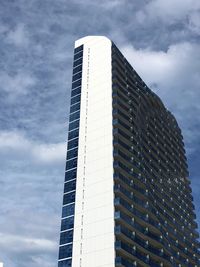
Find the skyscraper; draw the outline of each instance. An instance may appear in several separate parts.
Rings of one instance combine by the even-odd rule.
[[[183,140],[180,129],[174,117],[164,106],[158,96],[149,89],[118,49],[115,44],[105,37],[97,36],[88,36],[75,42],[72,85],[66,167],[61,227],[58,267],[89,267],[176,266],[199,266],[199,248],[197,228],[185,154]]]

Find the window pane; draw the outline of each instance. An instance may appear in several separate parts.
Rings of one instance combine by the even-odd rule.
[[[73,90],[72,89],[71,96],[71,97],[75,96],[81,93],[81,87],[79,87],[77,88]]]
[[[79,96],[76,96],[72,98],[71,99],[71,105],[75,104],[76,103],[80,102],[81,96],[82,95],[77,95]]]
[[[74,62],[73,67],[75,67],[82,64],[82,58],[79,59],[75,61]]]
[[[64,246],[63,246],[59,248],[59,259],[68,258],[68,257],[72,257],[72,244]]]
[[[65,174],[65,181],[69,181],[76,178],[77,169],[72,169],[74,170],[67,171]]]
[[[76,104],[71,106],[70,109],[70,113],[72,113],[80,109],[80,102]]]
[[[69,204],[75,202],[75,191],[64,195],[63,198],[63,205]]]
[[[70,205],[64,206],[62,209],[62,218],[67,217],[73,215],[74,215],[75,205],[76,204],[72,204]]]
[[[76,179],[69,182],[65,183],[64,188],[64,193],[66,193],[72,191],[76,189],[76,180]]]
[[[76,149],[69,150],[67,153],[67,160],[71,159],[75,157],[77,157],[78,153],[78,148],[74,148]]]
[[[66,162],[66,170],[68,170],[76,167],[77,165],[77,158],[70,160]]]
[[[79,127],[79,120],[77,120],[69,124],[69,131],[70,131]]]
[[[83,51],[83,45],[80,46],[74,49],[74,54],[80,52],[78,51]]]
[[[69,230],[71,231],[64,232],[60,234],[60,245],[69,243],[73,242],[73,230]]]
[[[73,69],[73,75],[81,71],[82,71],[82,65],[81,65],[77,66],[77,67]]]
[[[81,81],[81,79],[72,83],[72,89],[77,88],[75,87],[81,86],[82,79]]]
[[[58,263],[58,267],[71,267],[72,261],[71,259],[66,259],[68,260],[60,261]]]
[[[61,231],[68,230],[68,229],[72,229],[74,226],[74,216],[70,217],[67,218],[62,220],[61,223]]]
[[[72,80],[73,82],[82,78],[82,72],[80,72],[74,75],[73,76]]]
[[[70,117],[69,121],[71,122],[77,119],[79,119],[80,115],[80,111],[78,111],[70,115]]]
[[[82,57],[83,56],[83,52],[81,51],[77,53],[74,55],[74,61],[77,60],[77,59]]]
[[[79,133],[79,129],[78,128],[74,130],[69,132],[68,136],[68,140],[70,140],[78,137]]]
[[[78,147],[78,138],[74,139],[70,141],[68,141],[68,150],[73,148]]]

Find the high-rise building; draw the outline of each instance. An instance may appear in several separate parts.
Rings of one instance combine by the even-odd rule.
[[[166,109],[158,96],[149,89],[112,41],[105,37],[97,36],[89,36],[78,40],[75,44],[72,83],[70,114],[65,178],[58,267],[92,267],[175,266],[200,266],[199,259],[199,247],[197,227],[195,220],[194,208],[182,135],[174,116]]]

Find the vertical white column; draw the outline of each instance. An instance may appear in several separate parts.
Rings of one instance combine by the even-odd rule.
[[[97,37],[92,36],[80,39],[76,43],[76,47],[84,44],[82,84],[81,103],[80,123],[77,180],[74,231],[72,267],[98,267],[102,266],[115,267],[114,232],[114,213],[113,172],[113,151],[112,128],[112,86],[111,63],[111,41],[104,37],[97,36]]]

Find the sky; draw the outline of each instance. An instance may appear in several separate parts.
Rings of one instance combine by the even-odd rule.
[[[200,0],[192,0],[68,0],[0,0],[0,159],[0,261],[4,262],[5,267],[55,267],[57,262],[61,209],[64,175],[70,92],[74,41],[84,36],[91,35],[103,35],[113,40],[149,87],[160,96],[166,106],[175,116],[183,133],[188,159],[191,183],[197,215],[197,220],[200,226],[200,180],[199,176],[200,156],[200,49]]]

